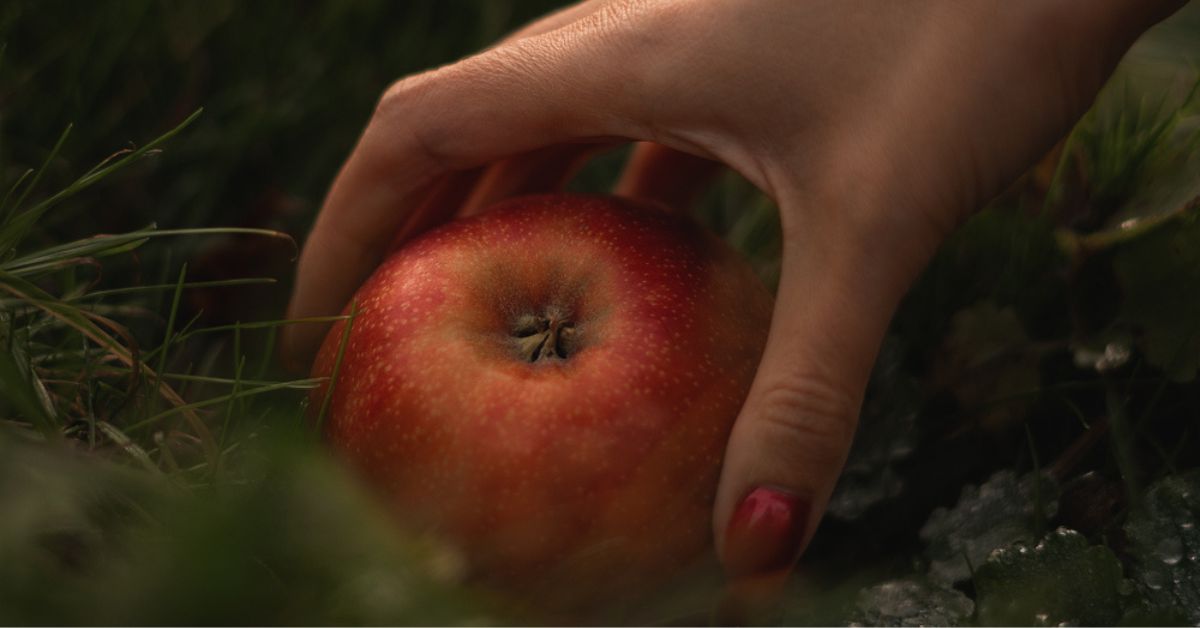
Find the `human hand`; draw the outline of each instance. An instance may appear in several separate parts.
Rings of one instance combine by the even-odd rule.
[[[644,140],[626,170],[617,192],[683,206],[718,161],[737,171],[779,203],[783,235],[783,265],[769,340],[751,391],[730,437],[713,518],[718,553],[733,578],[787,572],[810,538],[846,460],[869,371],[897,303],[944,237],[967,215],[1005,187],[1062,136],[1085,110],[1123,52],[1144,29],[1182,5],[1178,0],[928,0],[893,3],[863,0],[590,0],[550,15],[489,50],[454,64],[401,80],[387,90],[363,135],[335,181],[301,256],[291,318],[338,313],[390,244],[514,194],[545,191],[561,184],[597,142]],[[284,353],[293,365],[305,366],[324,334],[324,326],[296,325],[285,334]]]

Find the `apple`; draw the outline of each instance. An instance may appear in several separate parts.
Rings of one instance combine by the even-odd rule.
[[[658,206],[612,197],[559,194],[513,199],[477,216],[435,229],[394,252],[356,293],[357,314],[347,340],[324,426],[328,442],[383,496],[407,527],[434,533],[460,549],[477,580],[550,606],[578,607],[652,590],[712,554],[711,512],[724,446],[755,372],[766,338],[773,300],[766,288],[736,252],[687,218]],[[343,322],[332,327],[314,363],[313,376],[330,377],[343,339]],[[314,406],[326,397],[324,386],[313,391]]]

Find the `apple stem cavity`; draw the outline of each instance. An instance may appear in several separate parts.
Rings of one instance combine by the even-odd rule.
[[[573,321],[569,320],[564,312],[557,308],[550,308],[543,315],[526,314],[518,317],[513,327],[513,340],[519,357],[526,362],[533,363],[565,359],[574,352],[575,325]]]

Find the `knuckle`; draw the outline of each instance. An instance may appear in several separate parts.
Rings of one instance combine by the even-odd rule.
[[[423,87],[429,83],[425,73],[404,77],[394,82],[386,88],[378,101],[375,110],[375,117],[390,117],[408,107],[419,95]]]
[[[832,384],[810,377],[787,381],[781,381],[767,387],[761,395],[757,407],[757,419],[771,437],[793,448],[840,451],[852,441],[857,425],[859,403],[857,397]]]
[[[437,170],[449,170],[457,167],[463,153],[461,120],[454,120],[456,110],[437,106],[432,101],[449,81],[460,80],[456,75],[462,74],[453,65],[404,78],[395,82],[386,89],[378,101],[371,123],[383,137],[407,139],[423,160],[434,165]]]

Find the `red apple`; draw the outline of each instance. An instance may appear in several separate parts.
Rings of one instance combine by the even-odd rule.
[[[711,510],[726,437],[746,395],[766,340],[772,300],[764,286],[738,254],[688,219],[657,206],[608,197],[551,195],[510,200],[479,216],[445,225],[408,244],[388,258],[353,298],[358,307],[326,418],[326,435],[336,449],[384,495],[407,526],[432,531],[461,549],[479,579],[552,605],[576,606],[658,586],[698,559],[712,555]],[[343,337],[342,322],[330,330],[313,368],[314,377],[330,376]],[[323,387],[313,394],[315,404],[326,395]]]

